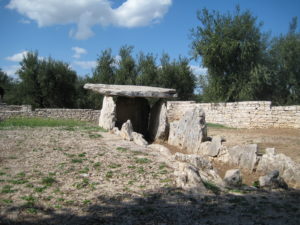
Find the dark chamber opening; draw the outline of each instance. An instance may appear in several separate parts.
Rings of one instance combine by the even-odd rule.
[[[116,125],[120,130],[122,126],[129,118],[131,122],[133,127],[133,130],[138,133],[143,134],[146,140],[150,139],[149,138],[148,129],[148,123],[150,110],[150,106],[148,100],[144,98],[139,97],[135,98],[122,97],[118,97],[116,101]]]

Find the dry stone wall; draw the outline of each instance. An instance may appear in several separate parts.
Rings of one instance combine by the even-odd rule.
[[[0,109],[0,121],[6,119],[13,117],[35,117],[52,118],[69,119],[73,119],[83,121],[93,122],[98,123],[99,116],[100,114],[100,110],[84,109],[47,109],[49,108],[31,110],[31,107],[27,106],[22,108],[22,106],[18,107],[10,108],[12,109],[16,109],[12,111],[7,110],[8,106],[3,111],[1,106]]]
[[[270,101],[249,101],[245,102],[223,103],[196,103],[192,101],[169,101],[167,104],[167,113],[168,119],[170,122],[181,119],[185,112],[199,106],[204,110],[207,123],[215,123],[237,128],[270,128],[274,127],[283,128],[300,128],[300,106],[272,106]]]

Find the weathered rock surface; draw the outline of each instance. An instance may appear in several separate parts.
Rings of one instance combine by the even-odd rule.
[[[177,170],[175,170],[174,174],[176,177],[176,183],[177,187],[178,187],[193,194],[197,194],[198,195],[202,193],[206,193],[207,191],[203,183],[197,168],[195,166],[185,163],[179,163],[178,166]]]
[[[158,150],[156,151],[160,152],[160,154],[168,158],[171,158],[173,156],[170,150],[166,147],[162,145],[158,144],[152,144],[148,146],[152,149]]]
[[[159,140],[166,140],[168,139],[169,131],[169,126],[168,122],[167,113],[166,102],[161,99],[157,101],[151,109],[150,113],[149,132],[150,139],[154,140],[152,141]]]
[[[258,161],[257,152],[257,144],[249,144],[247,145],[239,146],[235,146],[231,148],[228,149],[229,154],[231,163],[237,165],[241,168],[246,169],[252,172],[254,169]]]
[[[289,185],[295,188],[299,188],[300,186],[300,165],[295,162],[289,157],[283,154],[276,154],[274,149],[266,149],[266,153],[262,156],[257,166],[257,171],[268,172],[275,171],[273,170],[278,170],[284,180],[289,183]]]
[[[201,144],[200,148],[197,153],[198,154],[206,156],[214,157],[218,156],[219,152],[222,147],[222,142],[224,139],[220,136],[214,136],[211,142],[209,141],[202,143]]]
[[[170,123],[170,129],[168,143],[171,145],[177,146],[183,149],[187,149],[187,153],[193,153],[197,152],[201,148],[201,144],[207,137],[207,130],[205,122],[205,113],[200,107],[196,107],[191,110],[185,113],[183,117],[178,121]]]
[[[115,127],[116,117],[116,105],[114,102],[113,98],[108,96],[104,96],[102,108],[100,115],[99,122],[99,126],[105,129],[111,130],[112,129]]]
[[[220,186],[223,186],[223,182],[221,178],[216,172],[213,168],[212,164],[206,159],[198,155],[188,155],[180,153],[176,153],[175,156],[175,160],[179,161],[179,162],[188,164],[189,165],[193,166],[193,168],[197,168],[197,171],[200,176],[202,180],[202,181],[211,182]]]
[[[127,85],[119,85],[97,84],[92,84],[88,83],[84,85],[84,89],[89,89],[104,95],[109,96],[116,96],[135,97],[156,98],[176,98],[177,96],[176,91],[175,89],[171,89],[154,87],[145,86]]]
[[[132,134],[133,142],[137,144],[138,145],[143,146],[147,146],[148,144],[148,142],[144,139],[143,135],[135,132],[132,132]]]
[[[130,120],[127,120],[127,122],[123,124],[120,132],[120,136],[125,140],[132,141],[133,139],[133,135],[132,137],[133,130],[132,125]]]
[[[213,169],[211,162],[198,155],[191,154],[187,154],[179,153],[177,152],[175,155],[175,160],[182,162],[188,163],[196,167],[197,168],[204,170],[207,169]]]
[[[259,183],[260,187],[264,188],[275,189],[280,189],[278,188],[284,189],[288,189],[288,186],[282,177],[279,176],[279,172],[278,170],[274,170],[267,174],[267,175],[259,177]]]
[[[224,182],[227,187],[240,187],[242,184],[242,176],[239,169],[232,169],[227,171],[226,172],[224,178]]]

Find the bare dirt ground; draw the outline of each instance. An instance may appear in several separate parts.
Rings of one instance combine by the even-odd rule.
[[[277,153],[282,153],[292,158],[296,162],[300,163],[300,129],[281,129],[277,128],[261,129],[236,129],[220,128],[216,128],[208,127],[208,136],[214,136],[219,135],[225,137],[226,141],[224,144],[229,147],[236,145],[246,144],[250,144],[254,143],[258,144],[259,151],[263,151],[267,148],[275,148]]]
[[[219,135],[225,138],[226,141],[223,144],[228,147],[245,144],[258,144],[258,151],[264,154],[265,148],[275,148],[277,153],[282,153],[288,156],[293,160],[298,163],[300,163],[300,129],[281,129],[277,128],[261,129],[242,129],[226,128],[222,128],[208,127],[208,136],[212,137],[213,136]],[[261,176],[266,174],[257,172],[251,173],[245,170],[242,170],[243,178],[243,183],[248,185],[252,185]],[[226,171],[229,169],[235,168],[234,166],[226,165],[219,163],[214,162],[214,166],[222,177],[224,176]]]
[[[176,188],[174,183],[173,170],[164,163],[159,155],[148,148],[139,147],[112,134],[78,128],[69,130],[61,128],[24,128],[11,130],[0,130],[0,224],[66,224],[70,225],[83,224],[246,224],[299,224],[300,212],[300,194],[298,190],[271,193],[262,191],[241,192],[233,190],[215,195],[211,193],[202,193],[198,196],[191,196]]]

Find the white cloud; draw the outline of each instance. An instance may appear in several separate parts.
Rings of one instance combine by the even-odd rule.
[[[16,71],[20,69],[21,66],[19,65],[13,65],[9,66],[5,66],[4,65],[3,70],[8,76],[16,78]]]
[[[193,65],[190,65],[190,68],[192,72],[196,75],[206,75],[207,73],[207,68]]]
[[[87,69],[85,70],[95,68],[97,63],[96,61],[74,61],[73,64],[78,66],[83,69]]]
[[[172,3],[172,0],[127,0],[117,8],[113,9],[110,0],[46,0],[11,0],[7,7],[8,8],[16,11],[32,20],[36,21],[39,27],[49,26],[54,25],[77,24],[77,30],[71,30],[70,35],[78,39],[87,39],[93,35],[92,27],[96,25],[105,26],[111,25],[131,28],[132,27],[146,26],[150,24],[157,23],[167,12]]]
[[[19,62],[23,60],[23,59],[26,55],[28,52],[29,51],[22,51],[24,52],[17,53],[11,56],[4,58],[7,60],[15,62]]]
[[[72,47],[72,49],[74,52],[74,53],[73,57],[77,59],[79,59],[80,58],[82,54],[87,54],[87,50],[83,48],[77,47]]]

